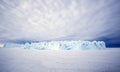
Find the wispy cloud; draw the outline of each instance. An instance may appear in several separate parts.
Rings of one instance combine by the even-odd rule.
[[[30,40],[34,40],[38,41],[43,40],[64,39],[76,39],[89,40],[96,39],[104,37],[116,37],[120,36],[120,34],[115,34],[116,32],[120,31],[119,26],[120,28],[120,20],[119,22],[120,17],[119,12],[120,12],[119,8],[120,4],[120,2],[116,0],[108,0],[110,1],[104,0],[99,0],[101,1],[93,0],[65,0],[67,1],[61,0],[34,0],[36,1],[30,0],[17,0],[19,1],[14,0],[12,1],[8,0],[4,0],[0,2],[0,39],[13,40],[18,40],[23,39]],[[115,35],[111,36],[109,36],[111,35],[114,34]]]

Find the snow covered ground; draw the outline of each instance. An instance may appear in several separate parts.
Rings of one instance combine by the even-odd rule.
[[[76,50],[72,51],[62,50],[64,51],[60,50],[56,51],[52,50],[28,50],[17,48],[1,48],[0,51],[0,72],[120,72],[120,48],[112,48],[104,50],[100,50],[86,51],[82,51]]]

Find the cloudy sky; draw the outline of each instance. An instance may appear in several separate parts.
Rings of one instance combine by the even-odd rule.
[[[101,40],[105,41],[109,46],[115,45],[113,46],[120,46],[120,1],[118,0],[0,0],[0,42],[19,42],[34,41],[63,40]]]

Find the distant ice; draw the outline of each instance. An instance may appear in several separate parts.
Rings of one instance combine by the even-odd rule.
[[[24,46],[24,44],[11,43],[5,43],[3,47],[4,48],[23,48]]]
[[[3,48],[4,46],[4,44],[2,43],[0,43],[0,48]]]
[[[4,48],[20,48],[29,49],[34,50],[32,49],[41,50],[98,50],[105,49],[106,48],[105,43],[104,41],[83,41],[77,40],[79,41],[56,41],[44,42],[30,43],[20,44],[10,43],[6,43],[4,46]]]
[[[31,43],[27,43],[24,45],[24,49],[30,49],[45,50],[98,50],[105,49],[106,48],[105,43],[104,41],[91,41],[93,42],[87,41],[53,41],[49,42],[45,42],[33,43],[29,44]]]

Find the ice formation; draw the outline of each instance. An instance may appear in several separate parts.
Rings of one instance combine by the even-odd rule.
[[[0,48],[3,48],[4,46],[4,44],[2,43],[0,43]]]
[[[11,43],[5,43],[3,48],[23,48],[24,46],[24,44]]]
[[[45,50],[98,50],[105,49],[106,48],[105,43],[104,41],[91,41],[93,42],[89,41],[49,41],[51,42],[46,42],[32,43],[27,43],[24,45],[24,49],[30,49]]]

